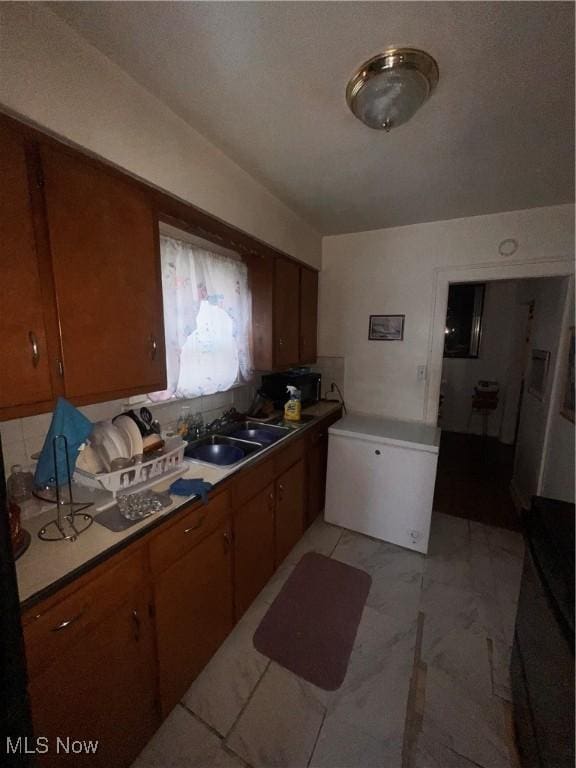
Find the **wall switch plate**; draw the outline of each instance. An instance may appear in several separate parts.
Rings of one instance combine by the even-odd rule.
[[[421,365],[417,366],[417,380],[420,381],[425,381],[427,377],[427,366],[425,365]]]

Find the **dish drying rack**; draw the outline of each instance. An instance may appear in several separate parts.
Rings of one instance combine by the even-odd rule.
[[[181,473],[184,465],[184,452],[188,444],[179,437],[167,438],[161,453],[157,453],[152,457],[119,470],[94,474],[78,468],[74,471],[74,479],[76,483],[92,488],[110,492],[114,499],[120,493],[127,492],[134,493],[148,488],[163,480],[168,479]]]

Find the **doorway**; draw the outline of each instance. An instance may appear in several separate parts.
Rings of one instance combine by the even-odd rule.
[[[540,392],[536,390],[532,380],[541,364],[536,355],[543,356],[548,368],[552,352],[560,337],[565,281],[562,277],[489,281],[482,283],[450,283],[445,332],[445,345],[442,369],[438,423],[442,430],[434,504],[434,510],[493,526],[515,530],[520,528],[519,516],[511,492],[517,475],[525,475],[527,457],[532,458],[539,445],[530,431],[535,428],[533,400],[538,399],[537,432],[545,433],[545,402],[549,395],[551,376],[546,375]]]

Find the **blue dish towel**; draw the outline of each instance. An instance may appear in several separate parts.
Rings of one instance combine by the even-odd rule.
[[[56,482],[56,475],[53,448],[53,439],[59,435],[64,435],[67,440],[69,464],[71,474],[73,474],[80,445],[88,439],[94,425],[82,413],[63,398],[59,397],[52,419],[38,462],[35,473],[35,482],[38,487],[54,486]],[[68,482],[65,444],[64,440],[58,440],[56,446],[56,464],[58,472],[58,480],[61,485]]]
[[[169,488],[169,493],[181,496],[189,496],[196,495],[201,496],[203,502],[207,503],[208,499],[207,495],[209,490],[212,488],[212,484],[201,479],[188,479],[180,478],[171,484]]]

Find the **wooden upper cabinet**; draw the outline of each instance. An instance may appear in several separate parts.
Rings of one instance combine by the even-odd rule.
[[[280,368],[298,364],[299,360],[299,341],[300,267],[296,263],[284,258],[277,258],[275,262],[274,281],[274,348],[275,365]]]
[[[61,332],[66,396],[90,402],[111,395],[133,394],[164,389],[166,382],[166,368],[158,227],[152,206],[145,193],[130,181],[79,156],[50,146],[42,146],[41,153],[49,237]]]
[[[300,363],[315,363],[317,356],[317,335],[318,313],[318,272],[301,266],[300,271]]]
[[[36,245],[27,160],[24,139],[9,128],[0,123],[0,263],[1,269],[0,292],[0,416],[10,417],[6,410],[17,406],[50,401],[53,395],[48,352],[46,323],[43,305],[42,280]]]
[[[249,283],[252,300],[252,337],[253,365],[256,370],[271,370],[274,364],[273,359],[274,350],[273,341],[273,301],[274,261],[271,257],[261,254],[250,253],[244,257],[248,269]]]

